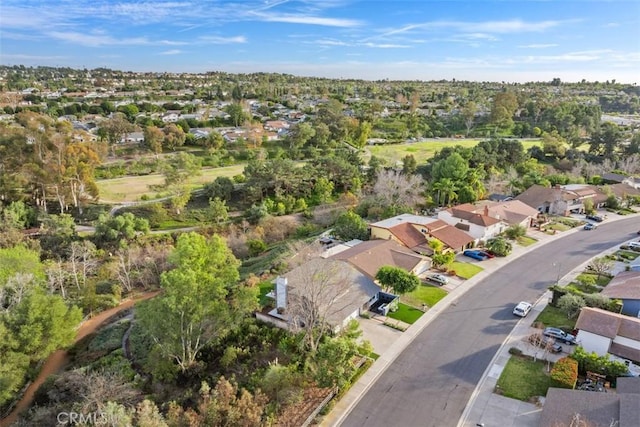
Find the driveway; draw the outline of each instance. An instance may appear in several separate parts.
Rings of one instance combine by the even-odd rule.
[[[357,318],[363,333],[362,338],[363,340],[367,340],[371,343],[376,354],[380,355],[386,351],[401,336],[403,332],[385,325],[379,320],[375,318]]]

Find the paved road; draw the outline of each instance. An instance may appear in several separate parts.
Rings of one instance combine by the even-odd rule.
[[[535,301],[548,287],[574,268],[612,246],[636,236],[640,223],[637,217],[600,225],[595,231],[579,231],[540,247],[514,260],[476,285],[442,313],[423,330],[368,391],[341,424],[346,427],[357,426],[374,426],[437,427],[456,426],[473,391],[497,350],[518,321],[511,313],[514,304],[521,300]]]

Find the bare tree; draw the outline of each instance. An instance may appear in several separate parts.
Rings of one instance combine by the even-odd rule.
[[[401,206],[414,207],[424,200],[425,183],[419,175],[411,174],[403,174],[399,172],[391,170],[381,170],[378,173],[372,192],[379,203],[384,206]]]
[[[49,262],[45,268],[45,272],[50,294],[59,291],[63,299],[67,299],[67,293],[66,288],[69,278],[69,273],[65,268],[65,264],[63,260],[59,258],[60,259]]]
[[[356,280],[354,275],[359,274],[345,263],[335,260],[319,258],[314,258],[295,268],[286,275],[288,283],[287,288],[287,305],[286,312],[289,316],[292,331],[303,333],[303,341],[310,351],[316,351],[321,339],[333,327],[338,326],[334,323],[336,315],[351,304],[347,294],[349,290]]]
[[[555,344],[555,339],[549,337],[545,337],[542,333],[538,332],[530,335],[527,340],[532,347],[534,352],[534,363],[537,359],[538,353],[541,349],[543,351],[541,359],[547,361],[547,371],[551,370],[550,361],[546,357],[552,350]]]
[[[601,276],[609,274],[609,272],[613,265],[613,262],[603,257],[595,258],[590,262],[587,268],[597,274],[599,280]]]
[[[19,304],[29,291],[35,287],[36,283],[34,275],[31,273],[16,273],[16,274],[8,278],[4,286],[0,286],[0,312],[5,311],[9,312],[13,307]]]
[[[95,254],[96,248],[94,244],[87,240],[79,242],[73,242],[70,247],[69,265],[74,282],[78,290],[84,289],[86,285],[88,277],[96,271],[98,264]]]
[[[617,169],[621,170],[629,174],[634,174],[640,171],[640,155],[636,153],[622,158],[618,161],[618,165]]]

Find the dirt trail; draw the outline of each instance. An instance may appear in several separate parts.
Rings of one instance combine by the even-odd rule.
[[[20,400],[9,415],[0,421],[0,427],[8,427],[15,422],[20,414],[31,405],[36,391],[45,381],[49,376],[56,373],[66,366],[69,362],[69,356],[67,351],[63,350],[58,350],[49,356],[42,368],[38,376],[28,387]],[[151,298],[157,295],[161,291],[150,291],[131,299],[123,300],[120,305],[100,313],[94,317],[82,323],[78,329],[75,342],[79,341],[83,338],[97,330],[105,321],[116,314],[133,306],[137,302]]]

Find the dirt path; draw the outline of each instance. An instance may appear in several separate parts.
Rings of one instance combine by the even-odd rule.
[[[15,422],[20,414],[29,407],[33,400],[35,393],[50,375],[57,373],[69,363],[69,356],[67,351],[63,350],[58,350],[49,356],[42,368],[38,376],[28,387],[20,400],[9,415],[0,421],[0,427],[8,427]],[[97,330],[103,323],[116,314],[131,307],[140,301],[148,299],[157,295],[161,291],[149,291],[133,299],[128,299],[121,302],[118,306],[102,312],[81,324],[78,330],[75,342],[79,341],[83,338]]]

